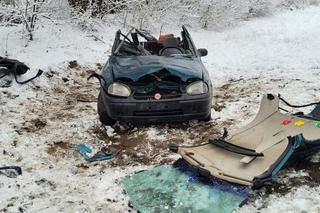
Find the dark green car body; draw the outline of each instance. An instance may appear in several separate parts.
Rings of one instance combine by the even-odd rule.
[[[179,44],[184,53],[167,56],[159,55],[157,52],[164,48],[153,38],[145,42],[140,42],[136,44],[145,48],[142,52],[130,42],[125,42],[120,39],[121,31],[117,32],[112,52],[112,54],[103,68],[101,76],[104,80],[101,85],[98,108],[100,119],[103,123],[108,123],[104,118],[123,121],[134,122],[162,122],[195,120],[206,120],[210,119],[211,112],[212,92],[212,86],[208,72],[202,62],[200,57],[207,54],[205,49],[196,49],[187,30],[183,26],[182,36],[183,40]],[[115,82],[117,82],[127,86],[130,90],[130,95],[126,97],[119,97],[108,93],[108,87]],[[186,88],[191,84],[199,81],[204,82],[208,89],[205,94],[191,95],[186,92]],[[144,54],[145,50],[149,54]]]

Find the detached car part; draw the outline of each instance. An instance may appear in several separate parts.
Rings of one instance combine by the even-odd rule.
[[[130,122],[164,122],[194,120],[210,120],[213,90],[209,75],[200,58],[208,53],[205,49],[197,50],[187,29],[183,26],[182,28],[181,37],[175,37],[172,34],[160,37],[159,41],[148,33],[132,28],[126,35],[122,34],[120,30],[117,32],[112,50],[112,54],[103,68],[101,74],[95,74],[89,77],[95,77],[99,79],[101,86],[100,92],[98,98],[98,112],[101,122],[107,125],[112,125],[116,120]]]
[[[23,81],[18,80],[18,76],[25,74],[30,68],[28,66],[21,62],[17,60],[5,58],[0,57],[0,79],[8,75],[14,75],[16,83],[23,84],[27,83],[40,76],[43,72],[42,70],[39,70],[37,74],[33,77],[27,80]]]
[[[4,175],[10,178],[15,178],[19,175],[22,175],[22,171],[21,167],[15,166],[6,166],[4,167],[0,167],[0,175]]]
[[[280,169],[288,162],[309,158],[314,154],[320,151],[320,103],[316,103],[299,106],[291,105],[279,96],[268,94],[263,97],[258,114],[254,120],[246,126],[237,131],[229,134],[226,130],[223,138],[214,139],[210,139],[208,143],[191,147],[171,145],[170,149],[175,152],[179,153],[183,158],[193,166],[197,168],[199,172],[205,175],[214,176],[230,182],[256,187],[260,187],[272,181]],[[279,111],[279,101],[282,101],[289,106],[294,107],[303,107],[312,105],[316,105],[315,109],[308,115],[303,115],[303,113],[293,114],[284,114]]]

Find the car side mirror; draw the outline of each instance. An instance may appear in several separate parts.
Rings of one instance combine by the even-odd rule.
[[[209,55],[208,54],[208,50],[204,48],[201,48],[197,50],[200,56],[201,57]]]

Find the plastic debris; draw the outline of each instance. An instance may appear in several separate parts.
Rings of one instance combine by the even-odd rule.
[[[22,175],[22,169],[20,167],[16,166],[7,166],[5,167],[0,167],[0,175],[4,175],[10,178],[15,178],[19,175]]]
[[[99,161],[109,160],[113,158],[113,156],[118,152],[116,151],[109,151],[104,148],[99,151],[91,157],[88,154],[92,153],[92,149],[88,146],[85,144],[80,144],[76,145],[76,148],[86,161],[90,162]]]
[[[302,105],[292,105],[286,101],[279,95],[266,94],[262,99],[259,111],[255,119],[245,126],[228,134],[224,133],[222,137],[218,138],[209,139],[208,143],[204,143],[199,145],[185,146],[171,145],[170,150],[179,154],[189,163],[194,167],[198,168],[203,175],[212,176],[228,181],[236,183],[250,186],[255,189],[268,185],[277,179],[277,173],[287,164],[308,159],[320,151],[320,131],[315,131],[319,128],[320,118],[316,116],[320,114],[320,102],[311,103]],[[310,114],[298,113],[292,114],[288,111],[279,107],[280,101],[292,108],[302,108],[316,105]]]

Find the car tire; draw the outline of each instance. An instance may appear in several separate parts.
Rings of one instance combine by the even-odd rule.
[[[105,125],[110,126],[114,124],[115,124],[116,121],[109,116],[106,110],[106,108],[103,102],[102,96],[100,92],[98,96],[97,109],[99,117],[99,120]]]

